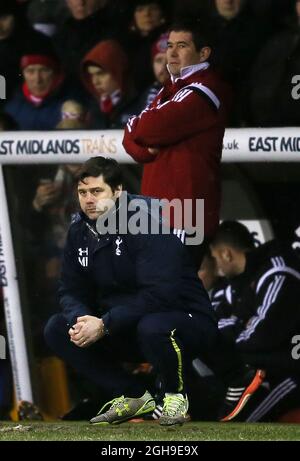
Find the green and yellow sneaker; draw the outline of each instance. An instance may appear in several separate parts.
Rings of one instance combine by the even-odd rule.
[[[162,414],[159,420],[160,425],[168,426],[178,424],[182,425],[187,419],[187,413],[189,405],[187,396],[179,393],[177,394],[170,393],[166,393],[164,400],[163,398],[164,406],[163,404]]]
[[[151,395],[147,390],[142,397],[138,398],[129,398],[122,396],[114,399],[108,402],[103,406],[95,417],[90,420],[90,423],[97,425],[119,424],[135,417],[148,413],[153,412],[156,406],[155,401]],[[103,411],[108,407],[110,408],[107,411]]]

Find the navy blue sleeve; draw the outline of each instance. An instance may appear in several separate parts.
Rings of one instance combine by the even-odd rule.
[[[59,295],[60,304],[67,322],[71,325],[75,324],[78,316],[87,315],[93,315],[91,309],[92,304],[94,297],[94,288],[91,283],[89,278],[83,271],[79,265],[75,249],[76,248],[72,241],[72,233],[70,229],[64,251],[62,271],[58,293]]]
[[[181,286],[181,280],[184,252],[184,246],[176,236],[170,235],[139,235],[132,238],[139,244],[136,248],[135,257],[137,284],[137,292],[128,298],[127,295],[125,304],[115,306],[106,314],[102,317],[105,325],[109,332],[112,333],[122,330],[135,324],[146,314],[177,309]]]

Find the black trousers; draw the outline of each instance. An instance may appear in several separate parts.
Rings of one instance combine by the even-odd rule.
[[[206,357],[210,350],[215,347],[218,335],[217,327],[214,321],[205,315],[181,312],[165,312],[145,315],[134,328],[112,336],[106,336],[87,348],[79,348],[70,341],[67,323],[62,314],[57,314],[51,317],[46,326],[44,333],[46,342],[55,353],[76,370],[101,388],[104,392],[113,397],[123,395],[139,397],[145,392],[144,384],[140,382],[137,376],[127,373],[122,366],[122,362],[148,362],[152,364],[162,383],[163,391],[173,393],[186,392],[185,376],[187,368],[191,367],[192,360],[196,357]]]

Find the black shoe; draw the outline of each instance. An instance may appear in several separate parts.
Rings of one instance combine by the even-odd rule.
[[[265,372],[260,369],[255,369],[247,367],[245,371],[242,375],[231,382],[227,390],[220,417],[220,421],[229,421],[235,418],[241,411],[245,406],[250,398],[257,390],[261,385],[265,377]]]
[[[148,421],[157,420],[161,417],[162,413],[163,404],[156,404],[156,406],[153,412],[154,413],[149,414],[145,414],[143,417],[144,420]]]
[[[62,420],[71,421],[90,420],[94,416],[98,409],[101,404],[102,406],[102,400],[99,404],[100,401],[89,398],[85,398],[81,400],[72,408],[65,414],[61,418]]]

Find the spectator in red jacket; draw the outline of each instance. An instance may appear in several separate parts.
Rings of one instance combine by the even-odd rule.
[[[186,24],[175,24],[170,30],[167,52],[167,60],[170,77],[149,108],[139,115],[130,119],[126,127],[123,144],[127,152],[138,162],[145,163],[142,184],[142,194],[168,200],[178,199],[187,211],[185,199],[191,199],[193,212],[189,220],[195,231],[195,224],[200,225],[195,215],[197,203],[195,199],[204,199],[204,237],[208,240],[218,226],[220,202],[220,160],[229,99],[229,90],[227,86],[211,68],[208,61],[211,51],[204,33],[201,32],[200,25]],[[192,250],[195,261],[199,268],[205,245],[193,244]],[[171,224],[179,228],[177,220],[171,219]],[[186,231],[188,226],[184,225]]]
[[[143,107],[138,100],[137,95],[132,88],[129,72],[127,55],[119,43],[115,40],[103,40],[90,50],[85,56],[81,64],[81,77],[84,85],[93,98],[89,106],[89,124],[91,129],[106,129],[123,128],[126,124],[129,117],[141,111]]]

